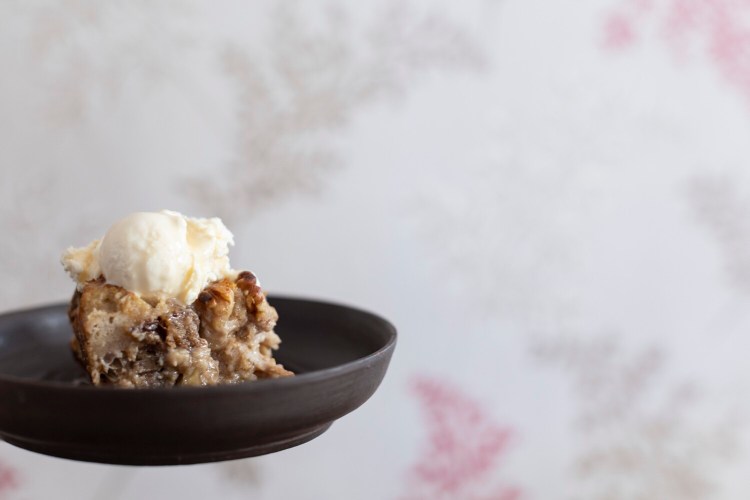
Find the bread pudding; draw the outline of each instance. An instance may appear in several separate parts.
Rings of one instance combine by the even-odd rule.
[[[136,213],[116,223],[104,237],[83,248],[70,248],[63,256],[63,265],[78,283],[69,308],[69,316],[74,334],[71,344],[73,354],[86,370],[93,384],[126,387],[168,387],[180,385],[204,386],[294,375],[274,360],[273,351],[279,348],[280,340],[274,330],[278,317],[276,310],[269,304],[255,275],[247,271],[237,273],[229,268],[227,253],[233,237],[218,219],[191,219],[174,212],[163,211],[158,213]]]

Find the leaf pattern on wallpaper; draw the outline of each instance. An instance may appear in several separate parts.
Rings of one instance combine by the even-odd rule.
[[[535,358],[544,364],[558,368],[572,385],[576,415],[574,419],[576,438],[579,448],[574,464],[574,471],[580,482],[575,499],[642,500],[661,498],[678,498],[682,500],[701,500],[713,498],[716,486],[713,481],[718,470],[736,456],[740,419],[730,410],[717,417],[706,416],[700,391],[690,381],[674,382],[668,373],[665,352],[657,348],[641,348],[635,351],[626,350],[616,337],[606,336],[598,338],[563,337],[535,341],[532,351]]]
[[[92,109],[115,102],[126,86],[143,90],[168,82],[184,82],[180,55],[195,42],[179,28],[178,20],[191,10],[191,3],[171,0],[157,3],[144,0],[117,3],[80,0],[63,0],[56,2],[46,2],[42,9],[38,3],[32,5],[27,2],[5,2],[0,8],[9,9],[5,14],[0,9],[0,16],[30,28],[21,46],[25,49],[44,82],[45,108],[50,122],[59,125],[71,125],[86,120]]]
[[[496,424],[479,404],[440,378],[419,377],[412,382],[412,393],[421,406],[428,441],[416,462],[408,472],[406,492],[401,496],[402,500],[438,500],[442,499],[463,500],[516,500],[522,497],[519,488],[491,484],[493,474],[507,453],[513,434],[509,428]]]
[[[349,121],[366,105],[377,100],[405,94],[420,75],[431,70],[476,69],[483,67],[482,55],[468,35],[457,25],[440,13],[418,14],[402,2],[396,2],[363,26],[351,16],[344,3],[324,9],[317,24],[289,4],[281,4],[270,13],[271,26],[263,50],[255,50],[235,44],[228,45],[221,53],[225,74],[235,85],[238,95],[237,113],[238,127],[233,158],[226,168],[213,175],[189,180],[186,186],[196,201],[205,203],[228,219],[263,209],[270,202],[296,194],[317,193],[323,186],[325,178],[344,162],[339,152],[340,137]]]
[[[702,52],[719,74],[746,98],[750,100],[750,2],[735,0],[624,0],[608,12],[603,22],[604,46],[613,49],[624,49],[647,37],[655,29],[677,57],[682,60],[696,51]]]
[[[65,275],[57,260],[65,246],[83,244],[93,237],[92,229],[111,217],[114,210],[108,197],[97,198],[95,194],[107,190],[88,174],[110,168],[106,158],[111,154],[105,134],[100,135],[85,125],[126,123],[118,114],[125,95],[145,100],[154,86],[186,81],[183,58],[192,43],[182,23],[193,3],[170,0],[158,3],[139,0],[128,2],[98,2],[86,0],[70,0],[29,2],[11,0],[0,3],[0,29],[4,50],[0,56],[9,75],[0,106],[7,115],[4,124],[11,137],[0,155],[7,177],[0,187],[0,227],[12,234],[0,250],[0,269],[6,281],[0,296],[3,310],[69,295],[72,285],[65,279],[66,288],[60,287]],[[123,156],[121,146],[129,140],[129,135],[112,137],[118,157]],[[17,123],[22,124],[18,135],[13,134]],[[102,151],[102,160],[90,160],[99,156],[94,151]]]
[[[219,472],[224,482],[242,491],[257,490],[261,485],[263,481],[263,476],[258,462],[252,459],[241,459],[228,461],[214,466]]]
[[[727,280],[736,290],[744,294],[750,294],[750,192],[743,192],[742,183],[736,178],[729,176],[703,176],[694,178],[688,186],[688,200],[698,220],[713,236],[722,254]]]

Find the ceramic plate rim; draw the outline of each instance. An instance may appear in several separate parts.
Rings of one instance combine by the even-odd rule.
[[[41,380],[0,373],[0,383],[5,383],[34,388],[44,388],[68,391],[94,391],[102,393],[135,394],[193,394],[198,392],[206,394],[217,394],[227,392],[237,392],[271,390],[282,387],[315,382],[356,371],[363,365],[395,348],[398,335],[396,328],[390,321],[379,315],[367,310],[336,301],[321,300],[303,296],[269,293],[269,302],[279,299],[320,304],[345,308],[371,317],[382,323],[389,333],[389,337],[383,346],[370,354],[342,364],[328,368],[297,374],[292,377],[287,377],[234,384],[221,384],[213,386],[187,386],[160,388],[142,388],[138,389],[87,385],[74,385],[69,382],[50,380]],[[0,313],[0,323],[11,317],[51,309],[58,309],[68,302],[53,302]]]

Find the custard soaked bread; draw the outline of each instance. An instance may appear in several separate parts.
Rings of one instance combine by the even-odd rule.
[[[94,384],[112,384],[125,387],[159,387],[179,385],[210,385],[293,375],[274,361],[272,351],[278,348],[280,340],[273,330],[278,317],[274,308],[270,306],[251,273],[241,273],[236,281],[225,279],[209,284],[191,306],[184,306],[175,301],[161,301],[153,305],[124,289],[95,279],[74,294],[69,313],[75,336],[72,343],[75,355],[87,370]]]
[[[161,287],[172,292],[139,289],[134,284],[129,287],[107,281],[106,269],[98,264],[101,243],[95,242],[88,247],[69,250],[63,258],[64,264],[79,283],[68,310],[74,334],[71,344],[74,354],[84,367],[95,385],[113,385],[123,387],[169,387],[177,385],[212,385],[294,375],[275,361],[271,353],[279,347],[280,340],[274,331],[278,316],[275,309],[269,304],[255,276],[249,272],[234,273],[227,265],[221,273],[205,273],[206,264],[201,269],[211,280],[201,289],[196,289],[194,276],[199,273],[190,270],[182,281],[192,288],[180,288],[179,284]],[[161,227],[161,221],[157,218],[147,221],[145,237]],[[117,262],[125,279],[134,274],[132,264]],[[141,245],[146,260],[160,249]],[[205,234],[190,234],[189,225],[184,239],[194,241]],[[148,283],[147,277],[137,277],[137,283]],[[121,253],[129,250],[122,245],[116,249]],[[168,260],[168,255],[158,255],[159,261]],[[170,234],[170,241],[182,235]],[[189,304],[184,302],[185,296],[193,300]],[[144,270],[155,266],[143,265]]]

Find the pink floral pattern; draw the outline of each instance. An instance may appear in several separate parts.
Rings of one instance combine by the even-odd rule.
[[[635,37],[633,25],[629,18],[619,13],[612,13],[606,20],[604,26],[604,45],[609,48],[616,49],[627,47],[634,42]]]
[[[488,477],[506,453],[513,434],[511,429],[497,424],[488,416],[480,405],[455,388],[438,379],[420,377],[413,381],[412,388],[413,393],[421,404],[428,434],[428,443],[417,461],[410,470],[407,494],[403,495],[403,500],[436,499],[515,500],[521,497],[521,491],[514,487],[495,487],[488,492],[482,490],[487,484]]]
[[[742,0],[625,0],[607,14],[603,22],[604,44],[606,48],[619,49],[632,45],[640,34],[647,31],[652,22],[656,23],[657,31],[679,58],[685,58],[695,48],[702,51],[721,76],[741,92],[745,98],[750,99],[750,2]]]
[[[15,491],[20,487],[20,478],[16,469],[4,463],[0,462],[0,499],[10,498],[10,494]]]

